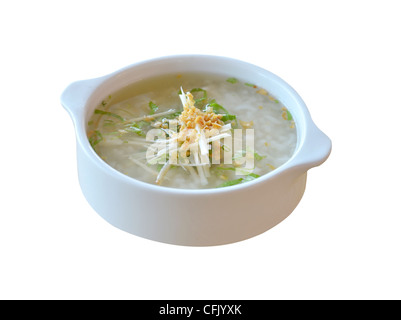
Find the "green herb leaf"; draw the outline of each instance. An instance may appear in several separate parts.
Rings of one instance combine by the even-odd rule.
[[[202,106],[207,99],[207,91],[201,88],[194,88],[189,92],[194,95],[195,105],[198,107]],[[199,93],[203,93],[203,95],[197,94]]]
[[[114,121],[110,120],[105,120],[103,124],[103,127],[109,126],[113,126],[115,124]]]
[[[225,80],[228,82],[234,84],[238,82],[238,80],[236,78],[232,77]]]
[[[292,119],[293,121],[293,118],[290,112],[288,110],[286,111],[287,113],[287,120],[291,121]]]
[[[244,83],[245,85],[250,87],[257,88],[257,86],[253,84],[249,83]]]
[[[89,141],[92,147],[94,148],[94,146],[101,142],[103,139],[103,137],[101,133],[99,132],[101,131],[95,130],[93,135],[89,138]]]
[[[251,181],[255,179],[260,177],[259,175],[252,173],[249,174],[243,178],[241,178],[233,180],[228,181],[223,183],[216,187],[218,188],[231,186],[240,184]]]
[[[255,179],[260,177],[261,176],[253,173],[251,173],[249,174],[244,178],[244,182],[249,181],[251,181]]]
[[[167,119],[174,119],[178,117],[179,117],[182,112],[183,111],[177,111],[177,112],[170,114],[165,117]]]
[[[140,136],[146,136],[146,135],[142,129],[145,125],[147,125],[149,124],[145,121],[141,121],[137,123],[134,123],[136,122],[129,124],[126,128],[126,130],[135,133]]]
[[[262,156],[260,155],[256,152],[254,152],[254,159],[257,161],[259,161],[265,158],[266,158],[266,156]]]
[[[230,171],[234,171],[237,169],[233,167],[225,167],[219,166],[221,167],[216,167],[216,170]]]
[[[149,122],[142,120],[133,124],[135,125],[135,126],[139,128],[142,128],[149,125]]]
[[[223,121],[223,122],[236,120],[236,116],[235,115],[227,114],[225,115],[220,119]]]
[[[111,99],[111,95],[108,96],[108,97],[103,100],[102,99],[101,106],[104,107],[109,103]]]
[[[149,108],[151,109],[150,112],[151,115],[155,114],[155,113],[159,108],[156,104],[151,101],[149,103]]]
[[[105,111],[99,109],[95,109],[95,112],[93,113],[97,114],[109,116],[116,118],[122,121],[124,121],[124,118],[117,114],[106,111]]]
[[[237,123],[236,115],[231,115],[224,107],[219,104],[213,99],[213,100],[209,101],[211,102],[207,105],[213,108],[213,112],[217,114],[223,114],[223,117],[220,119],[224,122],[231,121],[235,121],[235,125],[236,127]]]
[[[221,149],[222,147],[223,151],[229,152],[230,150],[231,152],[231,148],[228,146],[224,144],[222,144]]]
[[[244,179],[242,178],[237,179],[228,181],[227,181],[217,186],[217,188],[227,187],[230,186],[237,185],[242,183]]]
[[[228,113],[228,112],[224,107],[217,103],[216,103],[214,99],[208,104],[208,105],[213,108],[213,112],[217,114],[223,114],[227,115]]]
[[[201,88],[194,88],[190,90],[190,94],[191,92],[192,94],[198,92],[202,92],[204,96],[207,96],[207,91]]]

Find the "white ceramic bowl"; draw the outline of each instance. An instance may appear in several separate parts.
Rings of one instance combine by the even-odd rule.
[[[284,81],[270,72],[248,63],[224,57],[197,55],[183,55],[159,58],[134,64],[116,72],[99,78],[75,82],[66,88],[61,97],[62,104],[69,113],[75,126],[77,143],[78,171],[81,188],[88,202],[100,216],[116,227],[138,236],[166,243],[195,246],[205,246],[226,244],[246,239],[262,233],[276,225],[288,216],[295,208],[301,199],[305,189],[307,170],[324,162],[331,152],[331,140],[317,128],[300,96]],[[153,185],[136,180],[117,171],[102,160],[91,147],[86,136],[86,125],[95,108],[105,97],[126,86],[142,79],[164,74],[184,72],[210,72],[251,82],[267,90],[287,107],[293,116],[297,126],[298,144],[294,154],[290,160],[275,170],[253,181],[231,187],[214,189],[190,190],[169,188]]]

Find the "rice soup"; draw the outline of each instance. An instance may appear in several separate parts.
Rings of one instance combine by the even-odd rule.
[[[139,81],[107,96],[95,110],[88,123],[87,135],[90,143],[97,154],[113,168],[137,180],[166,187],[190,189],[226,187],[249,182],[274,170],[289,160],[293,154],[297,143],[297,134],[295,122],[291,114],[284,105],[269,93],[266,88],[262,88],[241,79],[206,73],[182,73],[165,75]]]

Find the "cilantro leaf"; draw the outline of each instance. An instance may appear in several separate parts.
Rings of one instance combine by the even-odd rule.
[[[89,141],[92,147],[94,148],[94,146],[101,142],[103,139],[103,137],[101,133],[99,132],[101,131],[96,130],[93,135],[89,138]]]
[[[240,184],[251,181],[255,179],[260,177],[259,175],[252,173],[251,173],[243,178],[227,181],[223,183],[216,187],[218,188],[231,186]]]
[[[266,156],[262,156],[260,155],[256,152],[254,152],[254,159],[257,161],[259,161],[265,158],[266,158]]]
[[[194,95],[195,105],[197,105],[201,103],[202,103],[202,106],[207,99],[207,91],[201,88],[194,88],[189,92]],[[203,93],[203,95],[197,94],[199,93]]]
[[[151,115],[155,114],[155,113],[159,108],[156,104],[151,101],[149,103],[150,113]]]
[[[110,116],[118,119],[122,121],[124,121],[124,118],[117,114],[111,112],[105,111],[99,109],[95,109],[94,113],[97,114]]]

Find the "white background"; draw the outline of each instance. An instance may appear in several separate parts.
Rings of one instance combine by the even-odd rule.
[[[0,27],[1,132],[0,299],[401,299],[400,117],[401,113],[401,22],[398,1],[208,1],[2,1]],[[228,56],[256,64],[277,74],[293,86],[304,99],[317,125],[333,140],[331,157],[321,166],[310,170],[305,194],[300,204],[288,219],[264,234],[243,242],[219,247],[197,248],[168,245],[139,238],[116,229],[99,217],[86,202],[79,187],[76,169],[74,129],[70,118],[59,102],[60,93],[70,82],[101,76],[138,61],[159,56],[184,53],[196,53]]]

